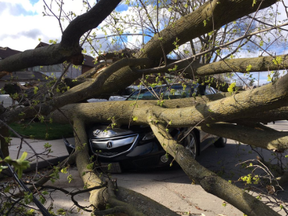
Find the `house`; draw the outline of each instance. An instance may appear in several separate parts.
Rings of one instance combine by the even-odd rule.
[[[11,73],[7,73],[0,76],[0,88],[2,88],[8,81],[16,83],[16,82],[23,83],[34,81],[43,81],[47,80],[47,77],[56,77],[56,78],[60,77],[65,68],[66,64],[62,62],[62,64],[51,65],[47,66],[37,66],[19,71],[15,71]],[[77,66],[71,65],[68,69],[66,76],[73,79],[84,73],[95,66],[93,62],[94,58],[88,55],[84,55],[84,60],[83,65]],[[14,50],[7,47],[0,47],[0,61],[10,56],[22,52],[20,51]],[[35,47],[37,48],[50,45],[46,43],[41,42]]]
[[[20,53],[20,51],[14,50],[7,47],[0,47],[0,60],[4,59],[12,55],[14,55],[18,53]]]
[[[86,55],[84,55],[84,60],[82,65],[80,66],[70,66],[67,72],[66,73],[66,77],[72,78],[72,79],[77,77],[82,74],[86,72],[95,66],[93,62],[94,58],[90,56]],[[39,71],[48,76],[53,77],[60,77],[60,76],[65,69],[65,67],[68,65],[64,63],[60,64],[45,66],[36,66],[31,69],[34,71]],[[41,42],[34,48],[38,49],[36,48],[42,47],[49,46],[49,44],[42,42]]]

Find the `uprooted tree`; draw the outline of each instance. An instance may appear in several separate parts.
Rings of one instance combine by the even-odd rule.
[[[88,151],[85,125],[92,122],[113,123],[115,126],[133,124],[149,125],[164,149],[174,158],[191,180],[201,185],[203,189],[230,203],[247,215],[279,215],[262,202],[203,167],[194,160],[183,146],[178,144],[167,132],[167,127],[193,127],[215,135],[233,139],[243,143],[281,153],[288,148],[288,133],[272,130],[261,123],[287,119],[288,111],[287,105],[288,79],[287,74],[279,79],[273,79],[270,84],[245,91],[237,91],[232,83],[229,87],[218,74],[223,74],[286,70],[288,62],[285,50],[283,55],[276,56],[271,54],[274,43],[284,43],[287,32],[287,22],[276,25],[263,17],[263,10],[281,5],[288,12],[284,1],[268,0],[226,0],[192,1],[164,1],[160,3],[152,1],[146,5],[141,1],[135,1],[133,7],[139,9],[139,14],[147,17],[140,22],[131,19],[129,25],[136,26],[141,29],[151,27],[149,31],[143,32],[141,47],[129,58],[120,54],[121,58],[99,71],[97,67],[82,75],[73,81],[66,79],[55,84],[65,86],[66,91],[60,94],[56,91],[57,87],[48,84],[38,86],[40,94],[31,98],[33,106],[10,109],[1,108],[0,116],[2,137],[6,137],[6,124],[25,118],[50,115],[59,121],[68,121],[74,123],[76,150],[69,158],[75,160],[79,171],[86,186],[91,189],[90,201],[94,206],[96,215],[124,212],[128,215],[177,215],[171,211],[149,199],[138,194],[131,195],[132,191],[119,187],[116,191],[112,182],[105,183],[97,173],[91,172]],[[121,39],[125,34],[118,25],[128,25],[124,18],[113,11],[121,0],[100,0],[84,14],[75,18],[63,32],[61,42],[45,47],[29,50],[0,61],[0,73],[7,73],[38,65],[51,65],[66,61],[81,66],[83,59],[82,49],[83,35],[91,45],[94,39],[86,34],[98,27],[104,19],[115,28],[111,32]],[[178,77],[213,86],[229,93],[224,93],[192,99],[173,99],[164,101],[161,106],[155,101],[138,101],[131,107],[131,101],[116,101],[93,103],[76,103],[91,98],[106,98],[110,95],[117,94],[139,79],[145,84],[144,76],[153,74],[164,80],[167,73],[174,77]],[[239,52],[246,47],[262,50],[263,55],[252,58],[235,58]],[[3,150],[8,148],[4,141],[0,143]],[[148,34],[152,34],[150,40],[146,43]],[[160,22],[161,10],[164,24]],[[104,210],[107,203],[111,209]],[[144,208],[148,202],[151,208]],[[275,36],[273,40],[267,38]],[[43,183],[44,179],[37,183]],[[135,117],[135,121],[130,120]]]

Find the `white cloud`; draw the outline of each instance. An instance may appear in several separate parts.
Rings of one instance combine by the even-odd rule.
[[[33,5],[27,0],[12,0],[6,1],[5,0],[0,2],[0,4],[5,4],[5,8],[1,11],[0,16],[0,30],[1,28],[0,37],[0,46],[5,47],[9,47],[13,49],[23,51],[27,49],[32,49],[36,47],[39,42],[37,38],[42,38],[42,41],[46,42],[50,39],[60,39],[61,35],[60,29],[58,24],[55,18],[49,17],[43,17],[42,12],[43,5],[42,0]],[[18,14],[10,12],[15,11],[17,8]]]

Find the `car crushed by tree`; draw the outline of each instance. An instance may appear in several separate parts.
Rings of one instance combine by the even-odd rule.
[[[172,159],[162,147],[149,127],[144,125],[109,125],[97,124],[86,125],[90,155],[95,155],[98,161],[110,165],[110,169],[114,172],[121,172],[122,170],[141,169],[146,169],[160,167],[166,167],[171,165]],[[215,94],[217,91],[211,87],[205,85],[193,84],[174,84],[169,86],[165,85],[152,88],[136,90],[126,100],[133,102],[139,100],[154,100],[163,101],[169,99],[191,98],[193,96]],[[200,131],[193,127],[189,128],[174,128],[168,129],[170,134],[177,142],[182,144],[191,154],[191,157],[196,158],[204,150],[212,144],[216,147],[225,147],[226,142],[225,138],[219,137]],[[64,139],[65,144],[69,153],[71,153],[75,150],[75,146]]]

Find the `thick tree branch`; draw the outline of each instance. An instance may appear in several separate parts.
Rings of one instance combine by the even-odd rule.
[[[205,3],[192,13],[185,16],[180,19],[160,32],[161,38],[161,42],[158,35],[156,35],[145,45],[144,49],[145,51],[141,54],[137,54],[138,57],[148,56],[149,58],[153,58],[158,59],[162,56],[161,43],[165,50],[165,54],[170,52],[176,47],[172,44],[177,36],[179,42],[176,44],[180,45],[190,40],[213,30],[213,29],[217,29],[228,23],[246,15],[254,12],[259,9],[263,9],[272,5],[277,1],[273,0],[258,1],[253,7],[251,1],[241,0],[237,1],[231,0],[213,0]],[[204,26],[204,20],[207,23]]]
[[[245,58],[229,59],[222,61],[211,63],[205,65],[195,62],[187,60],[186,61],[180,60],[167,65],[168,66],[163,66],[156,68],[145,69],[141,70],[136,71],[143,74],[160,73],[169,72],[169,68],[170,69],[174,68],[177,64],[177,71],[183,71],[183,76],[187,78],[191,78],[194,76],[206,76],[225,73],[230,72],[238,72],[242,73],[253,72],[263,72],[275,70],[284,70],[288,68],[288,55],[282,55],[273,57],[268,56],[264,57],[249,58]],[[282,60],[280,64],[275,63],[275,58],[281,58]]]
[[[102,0],[94,6],[91,10],[72,21],[64,31],[62,37],[62,41],[58,44],[52,45],[45,47],[38,48],[33,50],[28,50],[23,52],[9,57],[1,61],[0,62],[0,72],[6,71],[11,72],[35,66],[51,65],[61,63],[67,60],[67,61],[72,63],[76,65],[81,65],[83,61],[82,49],[79,45],[79,41],[81,36],[87,31],[96,27],[114,10],[121,0],[112,0],[108,1]]]
[[[110,0],[108,1],[104,0],[100,0],[95,6],[86,13],[80,16],[79,16],[70,23],[68,27],[64,30],[61,43],[64,47],[68,47],[72,46],[73,47],[77,44],[78,46],[80,38],[85,32],[97,27],[117,6],[121,1],[122,0]]]
[[[164,101],[164,107],[157,106],[156,101],[127,101],[105,102],[82,104],[77,104],[66,106],[61,110],[68,111],[67,116],[74,116],[74,110],[78,110],[77,114],[84,122],[98,122],[109,123],[109,119],[112,114],[118,125],[125,124],[148,124],[147,119],[149,112],[153,112],[160,122],[170,123],[169,127],[190,127],[198,124],[201,122],[200,126],[226,121],[227,122],[235,122],[239,119],[249,118],[261,113],[287,105],[286,83],[287,75],[275,83],[263,86],[259,88],[239,93],[229,97],[225,97],[219,100],[209,102],[208,97],[198,98],[190,98],[178,100],[167,100],[167,105]],[[261,147],[281,151],[288,146],[277,144],[277,141],[284,142],[285,138],[278,139],[286,134],[279,134],[275,132],[271,137],[265,141]],[[254,144],[258,139],[252,137],[248,143]],[[137,117],[137,121],[131,122],[131,116]],[[243,142],[244,137],[239,137],[240,141]],[[183,102],[178,105],[179,101]],[[237,140],[236,136],[232,137]]]
[[[270,71],[275,70],[287,69],[288,67],[288,56],[286,55],[280,55],[282,56],[268,57],[245,58],[232,59],[216,62],[198,67],[199,68],[195,68],[195,74],[200,76],[209,75],[219,74],[229,72],[236,72],[247,73],[247,71],[252,72]],[[282,62],[279,64],[275,63],[275,58],[281,58]]]
[[[38,66],[51,65],[55,64],[62,63],[67,60],[72,62],[72,60],[74,64],[82,64],[83,58],[79,45],[72,47],[68,48],[64,48],[61,44],[55,44],[50,46],[42,47],[32,50],[27,50],[21,53],[11,56],[0,61],[0,71],[4,71],[11,72],[31,67],[38,65]]]
[[[282,152],[286,149],[288,149],[288,132],[282,132],[270,130],[264,130],[263,126],[262,128],[256,126],[255,128],[242,126],[243,125],[220,124],[212,124],[208,126],[203,124],[200,128],[204,131],[218,136],[221,136],[235,140],[236,140],[242,143],[259,147],[266,149]]]
[[[205,168],[196,161],[191,155],[183,146],[178,144],[166,131],[166,127],[160,124],[155,124],[158,118],[154,116],[148,119],[150,127],[156,136],[158,140],[166,152],[170,154],[181,167],[190,179],[201,185],[204,190],[215,195],[228,202],[246,214],[250,216],[269,215],[279,215],[259,200],[250,195],[243,190],[237,187],[218,176],[214,173]]]
[[[113,188],[110,181],[108,189],[104,188],[99,189],[90,191],[90,203],[95,207],[100,210],[106,209],[106,204],[109,203],[113,206],[120,206],[123,211],[123,206],[127,209],[124,211],[130,215],[154,215],[165,216],[167,215],[176,216],[177,214],[160,204],[140,194],[136,193],[124,188],[120,188],[116,191],[110,191],[114,189]],[[76,162],[79,174],[81,176],[84,183],[87,188],[91,188],[96,187],[103,185],[102,179],[91,169],[87,166],[92,162],[89,159],[88,151],[87,138],[84,122],[81,117],[83,115],[79,114],[78,116],[73,118],[74,126],[76,128],[78,139],[75,139],[76,148],[77,154],[76,158]],[[147,205],[150,208],[146,208]]]
[[[179,39],[178,46],[205,33],[210,32],[213,28],[213,24],[215,29],[219,28],[226,24],[239,18],[245,15],[256,11],[260,3],[258,0],[253,7],[251,1],[241,0],[237,1],[231,0],[223,0],[221,1],[213,0],[212,3],[208,2],[201,6],[195,11],[188,15],[179,19],[175,24],[169,26],[160,32],[161,40],[159,38],[158,34],[153,37],[144,47],[141,51],[138,52],[135,56],[140,58],[147,57],[154,61],[154,66],[159,65],[159,60],[163,57],[162,46],[164,47],[166,53],[171,52],[175,47],[173,43],[177,37]],[[106,94],[107,94],[121,90],[130,85],[143,75],[136,72],[138,71],[124,70],[120,70],[114,74],[104,83],[103,87],[107,90]],[[277,0],[266,0],[261,3],[260,9],[268,7],[274,4]],[[117,82],[116,86],[114,80],[121,80],[121,83]],[[212,14],[214,17],[214,23],[212,23]],[[204,21],[208,23],[204,26]]]
[[[144,67],[151,62],[148,58],[145,59],[123,59],[114,63],[105,70],[94,79],[91,79],[71,89],[67,92],[57,97],[55,97],[51,100],[47,101],[44,100],[43,103],[37,104],[33,106],[16,109],[0,114],[0,119],[2,119],[6,122],[10,122],[18,120],[24,118],[28,118],[35,117],[36,114],[46,115],[58,108],[70,103],[75,103],[80,101],[86,99],[93,97],[95,95],[100,96],[109,90],[102,86],[106,79],[110,77],[114,73],[120,70],[126,70],[130,68],[129,66],[139,66]],[[115,86],[122,84],[116,80],[113,80]],[[42,93],[44,98],[48,93]]]

